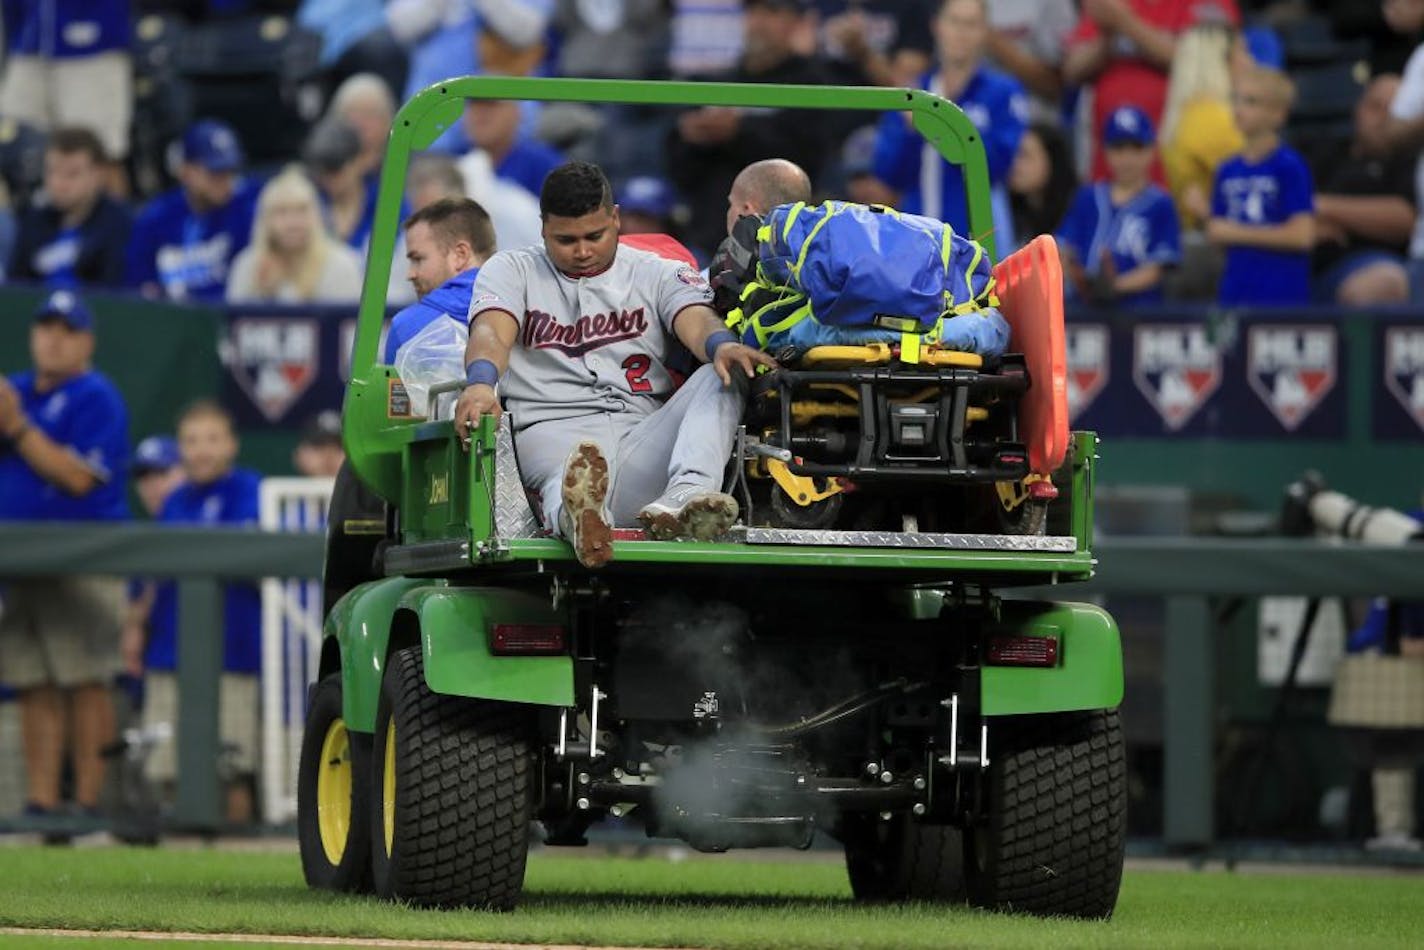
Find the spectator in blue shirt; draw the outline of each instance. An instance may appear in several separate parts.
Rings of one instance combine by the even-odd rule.
[[[1234,114],[1245,143],[1243,152],[1222,164],[1216,172],[1212,201],[1212,214],[1205,233],[1213,243],[1225,249],[1225,263],[1218,294],[1219,302],[1226,305],[1286,305],[1310,302],[1310,253],[1314,245],[1314,205],[1312,177],[1304,160],[1295,150],[1281,142],[1279,131],[1286,121],[1295,92],[1290,80],[1279,71],[1258,67],[1239,78],[1234,91]]]
[[[127,265],[128,283],[147,295],[175,300],[222,301],[231,262],[249,242],[260,183],[240,176],[245,157],[234,129],[219,120],[206,119],[193,124],[182,137],[178,171],[179,187],[158,196],[142,209],[135,221]]]
[[[56,291],[38,309],[29,337],[33,368],[0,380],[0,521],[111,521],[127,518],[128,413],[120,395],[107,378],[91,369],[95,343],[93,314],[72,291]],[[127,591],[123,579],[71,575],[15,581],[4,586],[5,609],[0,616],[0,668],[19,695],[29,816],[47,816],[59,806],[66,747],[72,755],[74,805],[91,814],[98,806],[106,767],[100,751],[114,738],[114,711],[108,687],[119,666],[119,642]]]
[[[103,191],[107,158],[99,138],[87,128],[69,127],[55,130],[47,139],[44,163],[44,200],[32,206],[23,216],[7,273],[9,280],[42,282],[51,289],[74,289],[87,285],[119,287],[124,283],[126,257],[132,223],[130,211]]]
[[[1004,183],[1028,119],[1029,100],[1019,81],[984,64],[988,32],[986,0],[945,0],[933,24],[939,59],[938,70],[926,76],[920,86],[957,104],[980,133],[987,157],[996,241],[1001,248],[1013,247],[1012,222]],[[937,218],[950,224],[959,233],[978,240],[986,235],[970,233],[966,192],[961,169],[943,160],[910,124],[905,113],[886,113],[880,120],[874,160],[874,175],[890,190],[878,199],[904,210]]]
[[[230,414],[215,402],[201,401],[187,408],[178,419],[177,436],[185,480],[165,501],[159,519],[162,523],[233,526],[254,524],[258,518],[259,474],[236,466],[239,444]],[[236,823],[250,820],[253,810],[252,778],[256,768],[260,658],[260,601],[256,586],[249,582],[224,585],[223,673],[220,684],[219,712],[222,743],[234,749],[227,773],[234,776],[227,789],[227,819]],[[179,715],[177,688],[178,636],[175,584],[169,581],[160,586],[152,613],[152,632],[145,654],[145,726],[155,729],[165,722],[174,727]],[[171,743],[156,748],[149,762],[151,778],[159,782],[171,782],[177,775]]]
[[[533,196],[538,198],[546,175],[565,160],[557,150],[530,136],[524,128],[521,103],[508,100],[472,100],[465,106],[464,127],[471,142],[488,153],[497,177],[521,186]]]
[[[1162,300],[1162,284],[1167,269],[1180,263],[1181,249],[1179,221],[1170,194],[1149,180],[1154,153],[1155,129],[1146,112],[1134,106],[1122,106],[1111,113],[1101,134],[1110,180],[1081,186],[1058,232],[1070,288],[1097,303],[1117,303],[1127,306],[1158,303]]]
[[[132,475],[134,488],[145,516],[152,519],[158,518],[169,496],[182,483],[184,476],[178,444],[172,436],[153,435],[145,438],[135,446],[132,458]],[[121,642],[121,652],[125,673],[132,678],[140,677],[143,669],[143,655],[147,638],[147,628],[157,590],[156,582],[146,579],[134,579],[129,584],[129,605]]]
[[[489,216],[477,202],[467,198],[441,198],[412,214],[405,223],[408,279],[420,299],[401,311],[394,317],[385,341],[384,362],[394,366],[401,346],[442,315],[463,324],[467,319],[473,283],[479,269],[496,250],[494,230]]]
[[[325,119],[312,130],[303,148],[303,161],[317,187],[330,231],[336,238],[364,255],[373,225],[379,184],[376,177],[367,177],[360,135],[350,123],[337,115]]]
[[[4,73],[0,78],[0,115],[47,130],[63,126],[91,128],[103,144],[103,151],[114,164],[105,170],[114,183],[122,182],[121,163],[127,157],[134,100],[131,56],[131,0],[5,0],[3,24],[7,50]]]

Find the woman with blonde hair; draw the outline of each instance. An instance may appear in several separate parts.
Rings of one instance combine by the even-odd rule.
[[[229,302],[262,303],[342,303],[358,301],[362,282],[361,260],[357,252],[330,236],[323,221],[316,189],[298,166],[290,166],[267,183],[258,199],[251,244],[236,257],[227,285],[226,298]]]
[[[1193,26],[1178,41],[1170,70],[1168,91],[1159,138],[1164,169],[1185,230],[1199,230],[1210,216],[1210,197],[1216,168],[1226,159],[1241,151],[1244,143],[1232,111],[1231,93],[1238,57],[1250,63],[1249,55],[1237,32],[1227,23],[1212,23]]]

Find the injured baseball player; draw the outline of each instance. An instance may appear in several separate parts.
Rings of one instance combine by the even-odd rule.
[[[619,219],[608,180],[597,165],[571,161],[547,175],[540,194],[543,244],[496,253],[482,268],[472,290],[466,383],[453,415],[457,434],[468,441],[481,416],[508,409],[524,484],[538,497],[544,525],[570,541],[581,565],[599,568],[612,557],[612,528],[640,522],[654,539],[712,539],[724,533],[738,517],[737,500],[719,490],[744,406],[745,387],[733,385],[733,374],[754,375],[757,365],[777,366],[769,356],[738,341],[711,307],[712,289],[694,267],[618,243]],[[668,364],[679,343],[703,363],[678,389]]]

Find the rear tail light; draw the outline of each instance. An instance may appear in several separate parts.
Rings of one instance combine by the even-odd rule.
[[[564,627],[556,625],[518,624],[494,624],[491,631],[490,644],[491,652],[498,655],[523,655],[556,654],[564,652],[566,648],[566,632]]]
[[[988,664],[997,666],[1052,667],[1057,665],[1058,653],[1058,640],[1050,637],[1014,636],[996,636],[990,638],[988,650]]]

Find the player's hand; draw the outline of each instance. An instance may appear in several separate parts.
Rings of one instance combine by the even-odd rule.
[[[732,386],[732,372],[739,367],[746,377],[751,378],[755,376],[757,364],[773,370],[779,368],[779,364],[769,355],[739,342],[728,341],[718,346],[714,354],[712,363],[715,371],[725,386]]]
[[[455,433],[467,450],[482,416],[489,415],[498,419],[502,411],[497,395],[493,387],[483,384],[476,384],[465,387],[457,402],[453,417]]]
[[[0,436],[9,436],[15,429],[19,428],[24,420],[23,409],[18,392],[6,377],[0,375]]]

